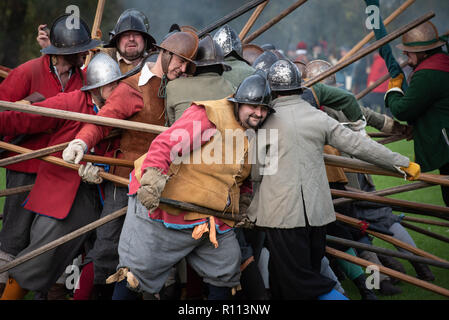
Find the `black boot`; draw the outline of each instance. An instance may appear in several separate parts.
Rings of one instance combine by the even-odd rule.
[[[379,292],[381,295],[390,296],[402,293],[402,290],[398,287],[393,285],[390,280],[385,280],[380,282],[380,287]]]
[[[111,284],[95,284],[92,291],[91,300],[112,300],[112,296],[114,291],[115,285],[115,283]]]
[[[359,291],[362,300],[377,300],[377,298],[374,292],[366,287],[366,278],[364,274],[362,274],[357,278],[351,281],[353,281]]]
[[[415,270],[417,274],[417,278],[426,281],[433,281],[436,279],[435,278],[428,265],[420,263],[412,262],[411,263]]]
[[[254,261],[249,263],[247,267],[242,271],[240,281],[242,288],[242,292],[246,299],[253,300],[268,300],[268,296],[263,280],[257,265]]]
[[[405,268],[402,263],[398,260],[392,257],[387,255],[377,254],[377,255],[383,266],[395,270],[404,274],[406,274],[406,272]],[[400,281],[399,279],[392,277],[390,280],[393,285],[397,285]]]

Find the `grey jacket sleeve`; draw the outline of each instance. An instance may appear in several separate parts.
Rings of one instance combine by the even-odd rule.
[[[398,172],[398,167],[408,167],[410,160],[406,157],[398,153],[392,151],[386,147],[376,142],[363,134],[353,131],[345,127],[335,120],[327,116],[328,128],[326,138],[328,144],[338,149],[359,159],[379,166],[386,169]]]
[[[386,116],[377,112],[376,112],[369,108],[362,106],[360,106],[361,110],[367,121],[367,125],[368,125],[377,129],[381,132],[384,127],[386,118]]]

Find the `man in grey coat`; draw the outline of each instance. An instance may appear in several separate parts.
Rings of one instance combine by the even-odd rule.
[[[400,154],[393,152],[365,136],[347,128],[303,100],[300,96],[302,89],[300,72],[292,62],[281,59],[271,66],[268,77],[273,94],[272,107],[277,111],[263,125],[257,134],[257,149],[254,153],[257,157],[256,163],[252,168],[252,176],[254,183],[254,198],[248,210],[248,218],[255,222],[256,226],[264,228],[270,256],[269,268],[271,293],[274,299],[342,299],[333,288],[335,282],[320,275],[320,264],[325,252],[326,225],[336,220],[323,158],[323,146],[328,144],[356,157],[390,170],[396,170],[413,179],[419,175],[419,166]]]

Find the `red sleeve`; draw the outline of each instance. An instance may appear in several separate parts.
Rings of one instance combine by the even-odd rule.
[[[143,108],[143,100],[141,94],[136,90],[124,83],[120,83],[114,90],[104,105],[100,110],[97,115],[100,116],[118,119],[127,119]],[[81,139],[87,144],[89,149],[96,145],[100,141],[106,137],[110,132],[112,128],[111,127],[101,126],[93,124],[85,124],[76,137],[76,139]]]
[[[209,140],[216,131],[215,125],[207,118],[205,107],[192,104],[183,114],[170,128],[156,137],[151,144],[142,166],[142,175],[147,167],[161,168],[166,175],[175,155],[181,156],[189,153],[193,150],[200,147]]]
[[[34,134],[44,132],[54,128],[60,127],[66,121],[63,119],[59,119],[54,117],[50,117],[14,111],[6,111],[0,113],[0,135],[11,136],[22,134]],[[68,101],[71,101],[72,94],[68,93],[62,93],[38,103],[32,105],[62,110],[67,110]]]
[[[27,97],[31,87],[30,80],[27,76],[27,74],[25,66],[20,66],[11,71],[7,77],[0,84],[0,100],[14,102],[21,100],[26,97]]]

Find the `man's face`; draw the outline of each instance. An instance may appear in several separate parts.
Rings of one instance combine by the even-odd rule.
[[[86,58],[88,54],[88,51],[86,51],[81,53],[68,55],[63,55],[61,56],[66,62],[72,66],[77,68],[81,68],[84,64]]]
[[[127,31],[120,35],[117,44],[117,48],[121,56],[128,60],[132,61],[137,59],[141,57],[145,49],[145,42],[144,38],[141,33],[133,31]]]
[[[169,64],[168,66],[167,77],[169,80],[173,80],[179,77],[186,72],[189,61],[186,60],[180,57],[175,54],[173,54]]]
[[[403,51],[403,54],[407,56],[408,60],[407,61],[408,65],[414,68],[418,65],[421,60],[425,57],[425,53],[419,52],[411,52]]]
[[[254,129],[254,130],[258,129],[263,122],[266,118],[268,114],[268,107],[261,105],[240,104],[238,111],[238,115],[239,119],[238,119],[243,128],[248,129]]]

